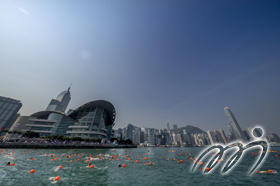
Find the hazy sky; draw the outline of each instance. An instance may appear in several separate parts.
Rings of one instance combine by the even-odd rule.
[[[104,99],[111,102],[116,107],[116,123],[115,128],[124,127],[129,123],[141,127],[166,128],[166,123],[176,124],[180,127],[191,125],[199,127],[204,131],[222,129],[228,134],[228,121],[223,109],[229,107],[243,129],[255,124],[262,125],[267,132],[275,132],[280,135],[280,22],[280,1],[255,1],[234,0],[230,1],[168,0],[99,0],[50,0],[46,1],[10,0],[0,0],[0,95],[17,99],[22,101],[21,115],[30,115],[35,112],[45,110],[51,99],[55,99],[60,92],[67,89],[73,80],[71,90],[72,98],[68,108],[76,108],[89,101]]]

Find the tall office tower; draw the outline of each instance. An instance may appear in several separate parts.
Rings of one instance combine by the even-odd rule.
[[[270,138],[273,138],[276,143],[280,143],[280,140],[277,134],[273,133],[270,133],[268,134]]]
[[[191,145],[195,146],[195,141],[194,134],[192,132],[190,135],[191,143]]]
[[[148,143],[151,145],[156,145],[155,142],[156,142],[155,137],[155,133],[153,129],[148,129]]]
[[[220,143],[227,144],[227,142],[225,134],[223,130],[217,130],[219,131],[215,130],[214,129],[214,133],[217,137],[218,142]]]
[[[227,138],[223,130],[218,130],[218,131],[222,137],[222,138],[224,142],[224,144],[227,144],[228,143]]]
[[[18,117],[17,113],[22,106],[22,104],[20,101],[13,99],[5,97],[0,96],[0,128],[1,130],[10,129],[13,124],[17,118]]]
[[[168,122],[167,125],[167,131],[170,131],[170,126]]]
[[[244,134],[241,129],[237,121],[232,113],[228,107],[225,107],[224,110],[229,121],[229,125],[231,129],[230,131],[234,137],[235,138],[238,140],[242,140],[240,141],[245,142],[247,141],[245,136],[244,135]]]
[[[213,131],[209,131],[208,129],[207,134],[211,143],[211,145],[214,145],[216,142],[215,135]]]
[[[181,134],[177,134],[178,143],[179,141],[181,145],[183,143],[182,140]]]
[[[141,131],[144,131],[142,132],[147,133],[148,131],[149,130],[145,127],[141,127]]]
[[[176,123],[174,126],[173,124],[173,129],[176,134],[178,133],[178,129]]]
[[[187,133],[187,132],[184,128],[183,130],[183,134],[184,142],[187,144],[191,144],[189,133]]]
[[[132,138],[133,130],[134,128],[132,124],[128,124],[126,128],[127,128],[127,129],[126,133],[127,131],[126,138],[127,138],[131,140],[134,140]]]
[[[140,137],[140,143],[144,143],[145,142],[144,139],[144,132],[143,131],[139,131]]]
[[[57,111],[62,112],[64,113],[70,101],[71,97],[70,90],[70,86],[68,89],[62,92],[58,95],[57,99],[52,99],[48,106],[46,110],[49,111]]]
[[[250,137],[247,131],[245,130],[243,130],[244,136],[246,137],[247,141],[250,141]]]

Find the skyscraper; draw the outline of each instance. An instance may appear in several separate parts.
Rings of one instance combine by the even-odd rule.
[[[225,144],[227,144],[227,140],[225,134],[223,130],[217,130],[219,131],[215,130],[214,131],[214,132],[217,137],[219,142]]]
[[[62,112],[64,113],[70,101],[71,97],[70,90],[70,86],[68,89],[62,92],[58,95],[57,99],[52,99],[48,106],[46,110],[49,111],[57,111]]]
[[[209,131],[208,129],[207,134],[209,139],[211,143],[211,145],[214,145],[216,142],[215,135],[213,131]]]
[[[174,124],[173,127],[173,129],[176,135],[178,133],[178,129],[176,124]]]
[[[225,107],[224,110],[229,121],[229,127],[230,131],[235,139],[238,140],[242,140],[240,141],[245,142],[247,141],[245,136],[244,135],[244,134],[241,129],[237,121],[232,113],[228,107]]]
[[[184,141],[186,144],[191,144],[191,141],[189,135],[185,129],[183,129],[183,133]]]
[[[0,96],[0,129],[2,130],[6,129],[10,129],[10,128],[14,122],[17,118],[17,113],[22,106],[22,104],[20,101],[13,99],[5,97]]]
[[[167,125],[167,131],[170,131],[170,126],[168,122]]]

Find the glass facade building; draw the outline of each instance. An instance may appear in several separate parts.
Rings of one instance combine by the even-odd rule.
[[[228,107],[225,107],[224,110],[227,117],[229,121],[229,126],[228,126],[231,133],[234,138],[234,139],[239,140],[243,141],[241,142],[245,142],[247,141],[245,136],[240,127],[236,119]]]
[[[78,121],[74,123],[74,125],[68,127],[72,130],[67,131],[67,135],[68,134],[72,137],[79,137],[93,139],[99,138],[100,139],[109,139],[111,136],[111,126],[113,125],[115,118],[115,111],[114,107],[110,102],[103,100],[99,100],[95,101],[89,102],[76,109],[69,114],[69,116],[73,119]]]
[[[69,90],[64,91],[58,95],[57,100],[52,100],[48,107],[46,111],[37,112],[29,116],[23,116],[19,118],[14,124],[11,130],[16,131],[14,130],[25,132],[30,130],[38,133],[42,136],[54,135],[58,135],[70,137],[78,137],[92,139],[109,139],[113,136],[113,132],[112,127],[113,127],[116,113],[114,106],[110,102],[103,100],[92,101],[85,104],[81,106],[74,110],[71,110],[67,115],[64,113],[71,98],[71,96]],[[18,136],[12,136],[15,138]]]
[[[0,128],[1,130],[10,129],[10,128],[14,122],[17,118],[17,113],[22,106],[22,104],[20,101],[13,99],[5,97],[0,96]]]

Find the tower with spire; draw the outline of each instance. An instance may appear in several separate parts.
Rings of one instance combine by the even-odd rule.
[[[46,110],[49,111],[57,111],[62,112],[64,113],[71,99],[70,89],[71,85],[70,85],[68,89],[62,92],[58,95],[56,99],[52,99],[48,106]]]

